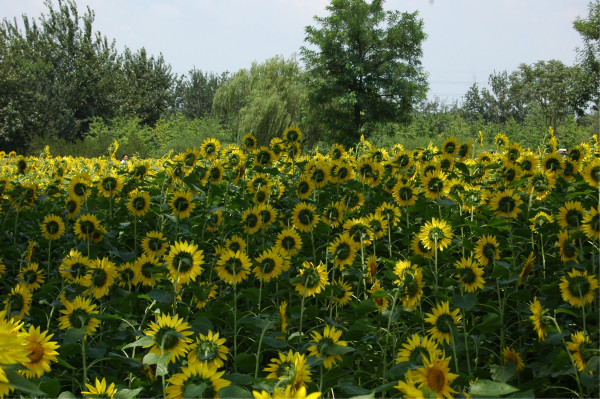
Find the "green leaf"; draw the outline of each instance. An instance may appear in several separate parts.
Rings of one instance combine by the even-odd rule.
[[[505,280],[509,278],[510,274],[510,270],[503,264],[496,262],[493,269],[492,276],[497,279],[503,279]]]
[[[119,389],[114,396],[115,399],[132,399],[136,398],[139,393],[144,389],[142,388],[138,388],[136,389]]]
[[[157,354],[153,353],[148,353],[143,357],[142,362],[143,364],[148,365],[152,365],[157,363],[159,358],[159,357]]]
[[[149,292],[150,299],[151,298],[160,303],[172,303],[175,296],[175,292],[169,292],[158,289],[154,289]]]
[[[206,389],[208,384],[204,383],[197,384],[189,383],[189,382],[185,384],[184,398],[200,398]]]
[[[268,336],[264,336],[263,338],[263,342],[264,344],[277,349],[281,349],[287,347],[288,343],[284,340]]]
[[[252,376],[248,374],[235,373],[232,373],[224,375],[223,374],[223,378],[229,381],[233,384],[238,385],[248,385],[252,384],[254,380]]]
[[[63,342],[63,345],[79,342],[85,335],[86,329],[84,328],[77,329],[74,328],[66,330],[65,335]]]
[[[157,362],[156,365],[156,376],[163,376],[167,374],[168,374],[168,369],[167,362],[170,355],[169,351],[167,353],[160,357]]]
[[[61,387],[60,383],[58,379],[51,379],[45,381],[41,383],[39,387],[42,391],[46,393],[46,396],[51,397],[56,397],[59,395]]]
[[[355,351],[355,349],[347,346],[339,345],[335,344],[331,344],[327,346],[326,354],[331,355],[343,355],[350,352]]]
[[[507,395],[518,391],[519,389],[505,383],[488,380],[478,380],[473,383],[470,390],[470,394],[475,397],[498,397],[503,395]]]
[[[27,379],[13,370],[9,369],[5,369],[4,371],[8,380],[10,385],[21,392],[26,393],[32,394],[38,396],[44,396],[45,394],[34,382]]]
[[[375,292],[370,295],[372,299],[373,298],[384,298],[390,296],[385,290],[380,290],[376,292]]]
[[[491,365],[490,367],[491,377],[494,381],[505,382],[505,383],[516,375],[516,366],[514,362],[507,362],[504,366],[496,365]]]
[[[463,296],[459,295],[454,295],[451,299],[452,304],[464,310],[465,311],[469,311],[473,309],[476,305],[478,301],[477,296],[472,293],[468,293]]]
[[[253,397],[252,393],[248,389],[232,384],[219,390],[218,394],[220,399],[252,399]]]
[[[568,314],[577,318],[581,315],[579,313],[579,315],[570,309],[564,308],[558,308],[554,309],[554,311],[555,314],[562,313]]]
[[[145,335],[144,336],[137,340],[124,346],[123,349],[127,349],[129,348],[143,346],[147,346],[151,345],[155,342],[154,341],[153,337]]]
[[[68,391],[63,391],[58,395],[58,399],[75,399],[77,398],[72,392]]]

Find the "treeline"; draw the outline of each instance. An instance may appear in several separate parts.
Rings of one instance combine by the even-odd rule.
[[[405,65],[420,65],[422,34],[422,22],[414,14],[384,13],[380,2],[367,3],[363,0],[334,1],[327,9],[337,18],[320,18],[321,30],[307,27],[313,46],[330,49],[325,32],[332,20],[346,19],[361,32],[372,28],[373,21],[391,20],[396,22],[381,38],[372,33],[359,40],[374,40],[370,47],[382,49],[356,61],[359,53],[341,54],[342,48],[353,49],[351,42],[332,53],[301,50],[307,68],[303,69],[296,58],[275,57],[234,73],[214,73],[193,69],[183,76],[177,76],[162,56],[148,55],[145,49],[117,51],[115,43],[93,29],[94,13],[89,7],[82,15],[73,0],[58,0],[56,7],[46,0],[47,11],[35,20],[24,15],[21,21],[4,19],[0,27],[0,149],[36,155],[48,143],[55,154],[97,156],[105,152],[114,139],[119,140],[122,151],[141,156],[158,156],[199,144],[207,137],[216,137],[225,143],[239,143],[244,134],[253,133],[262,145],[279,136],[291,124],[303,130],[307,147],[318,145],[322,149],[347,136],[349,142],[362,134],[383,146],[399,143],[409,146],[420,146],[452,136],[462,140],[479,141],[479,131],[490,140],[500,131],[534,149],[553,126],[560,146],[568,147],[589,138],[599,130],[598,99],[600,75],[598,37],[600,30],[600,0],[590,3],[588,18],[574,21],[574,28],[582,35],[584,46],[578,50],[578,63],[572,67],[554,59],[520,66],[517,71],[493,73],[489,78],[489,88],[471,87],[460,102],[449,104],[425,100],[426,86],[423,72],[416,66],[409,77]],[[413,47],[402,56],[407,60],[379,59],[377,54],[398,53],[381,47],[395,41],[405,43],[412,39]],[[393,90],[385,86],[387,80],[368,82],[374,75],[391,76],[390,64],[405,75],[394,78]],[[325,67],[344,57],[351,68],[335,65],[337,82]],[[338,120],[348,120],[348,134],[338,127]],[[341,87],[345,82],[362,82],[346,88]]]

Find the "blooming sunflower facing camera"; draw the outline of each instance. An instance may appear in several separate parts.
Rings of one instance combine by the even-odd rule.
[[[210,329],[207,334],[208,335],[199,334],[194,343],[190,347],[187,357],[189,366],[193,366],[196,364],[204,364],[209,367],[219,368],[223,366],[229,352],[229,348],[225,346],[226,340],[225,338],[220,338],[218,333],[213,333]]]
[[[168,353],[170,354],[167,360],[167,364],[175,362],[180,357],[185,356],[189,349],[190,343],[193,341],[188,337],[194,333],[187,322],[177,314],[173,316],[166,314],[162,314],[157,316],[156,322],[149,322],[150,329],[143,333],[153,339],[153,343],[143,347],[149,348],[149,353],[153,353],[160,357]]]
[[[168,255],[165,258],[170,277],[176,286],[184,285],[196,280],[203,270],[201,266],[204,262],[203,250],[198,250],[198,245],[184,241],[178,241],[170,246]]]
[[[428,334],[440,344],[447,343],[451,344],[453,339],[452,334],[453,334],[452,330],[463,328],[459,325],[461,318],[460,313],[460,309],[450,310],[448,301],[443,301],[433,308],[432,313],[427,313],[424,320],[433,326],[428,330]]]
[[[53,334],[48,335],[48,331],[41,332],[40,327],[30,326],[25,339],[27,346],[28,356],[28,362],[21,363],[28,369],[20,371],[26,378],[37,378],[51,371],[50,362],[56,362],[58,353],[57,350],[59,346],[57,342],[51,341]]]
[[[425,389],[433,392],[436,398],[444,397],[450,399],[453,393],[458,393],[449,386],[459,375],[450,372],[449,363],[452,358],[450,357],[440,358],[423,358],[423,367],[408,371],[414,373],[412,378],[418,385],[420,389]]]

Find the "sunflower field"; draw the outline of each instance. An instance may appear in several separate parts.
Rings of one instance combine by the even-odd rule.
[[[336,145],[327,153],[303,154],[301,131],[293,127],[264,147],[248,134],[239,145],[222,146],[218,139],[206,139],[201,147],[155,159],[134,159],[122,164],[115,157],[119,145],[115,142],[109,155],[101,158],[53,157],[48,147],[38,158],[0,153],[0,276],[0,397],[168,397],[273,398],[424,397],[599,397],[599,373],[600,164],[598,138],[571,148],[567,156],[557,155],[554,135],[534,153],[498,133],[491,152],[474,151],[473,144],[450,138],[422,149],[376,148],[364,139],[352,149]]]

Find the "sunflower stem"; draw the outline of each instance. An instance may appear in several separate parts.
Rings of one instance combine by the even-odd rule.
[[[572,364],[575,377],[579,391],[579,393],[583,393],[582,387],[581,385],[578,371],[577,366],[567,345],[563,337],[562,336],[562,331],[556,320],[556,309],[554,312],[554,317],[548,317],[548,319],[552,320],[553,323],[561,336],[561,342],[562,340],[564,347],[565,345],[566,353],[568,354]]]
[[[232,264],[233,280],[234,296],[233,301],[234,299],[234,312],[233,310],[234,316],[234,372],[237,372],[237,366],[235,360],[237,357],[237,280],[237,274],[235,268],[235,262],[231,262]]]
[[[256,353],[256,358],[255,369],[254,378],[257,379],[258,375],[259,365],[259,361],[263,339],[264,336],[266,331],[271,325],[271,321],[270,321],[263,327],[258,343],[258,347]]]
[[[450,328],[450,332],[452,339],[452,345],[455,368],[455,372],[458,374],[459,373],[458,358],[457,359],[456,345],[454,333],[454,325]]]
[[[87,381],[87,365],[86,361],[87,359],[86,355],[85,342],[85,335],[82,339],[81,343],[82,355],[82,381],[83,381],[82,385],[82,389],[85,388]]]
[[[300,317],[299,324],[299,337],[301,341],[302,339],[302,333],[303,321],[304,307],[306,295],[306,291],[307,289],[306,287],[308,279],[308,273],[305,279],[303,289],[303,293],[301,301]]]
[[[396,287],[394,296],[392,300],[392,305],[390,313],[388,319],[386,334],[386,342],[385,349],[383,352],[383,367],[382,380],[385,384],[386,379],[387,369],[387,350],[389,347],[389,340],[391,325],[396,303],[398,298],[399,291]]]
[[[578,288],[580,300],[582,311],[583,327],[583,331],[587,331],[586,328],[586,320],[585,305],[583,299],[582,290],[581,292],[581,287],[578,283]]]

